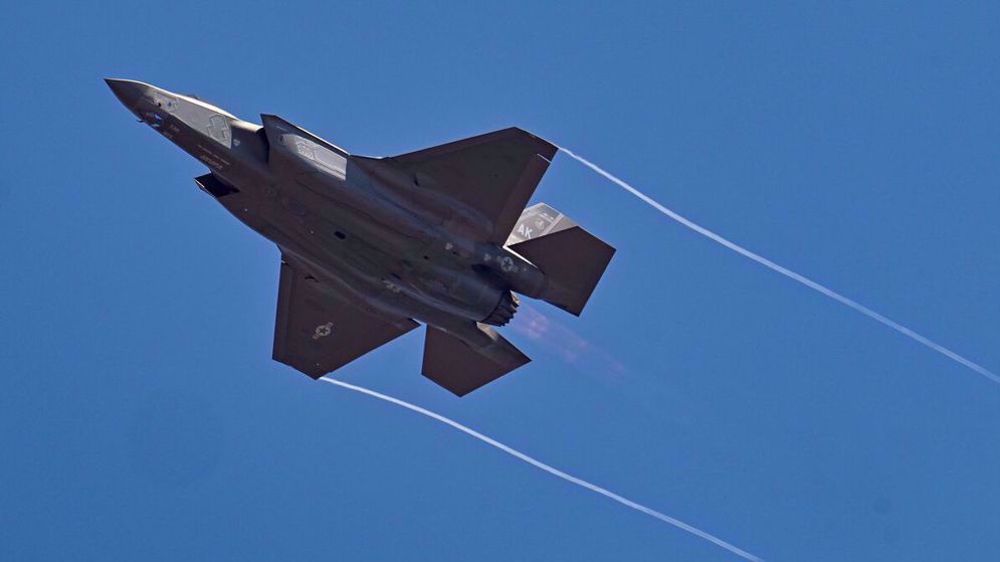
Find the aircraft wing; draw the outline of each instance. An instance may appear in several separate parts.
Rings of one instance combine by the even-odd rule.
[[[420,186],[435,190],[476,210],[492,223],[493,228],[486,241],[500,244],[504,242],[548,167],[557,150],[556,146],[519,128],[509,128],[414,152],[386,158],[398,168],[411,175]]]
[[[333,289],[319,281],[295,261],[282,257],[273,352],[273,359],[292,367],[315,379],[320,377],[419,326],[412,319],[380,317],[352,305],[335,293]]]

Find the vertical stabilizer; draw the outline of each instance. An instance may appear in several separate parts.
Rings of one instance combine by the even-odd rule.
[[[540,298],[575,315],[579,316],[615,253],[615,249],[579,226],[573,221],[547,204],[540,203],[525,209],[510,236],[506,247],[530,261],[544,273],[546,284]]]

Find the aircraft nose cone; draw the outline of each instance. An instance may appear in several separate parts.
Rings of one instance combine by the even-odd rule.
[[[106,78],[105,81],[118,99],[128,108],[134,111],[139,101],[143,96],[147,87],[146,85],[133,80],[115,79]]]

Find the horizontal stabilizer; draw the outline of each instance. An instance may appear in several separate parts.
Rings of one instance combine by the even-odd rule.
[[[544,203],[539,203],[524,210],[508,241],[508,248],[530,261],[544,273],[547,284],[540,298],[579,317],[615,252],[614,248],[588,232],[564,215]]]
[[[485,326],[478,327],[495,339],[488,350],[477,350],[459,338],[437,328],[428,326],[425,343],[422,373],[431,380],[458,396],[463,396],[530,362],[529,358],[505,339],[490,328]]]

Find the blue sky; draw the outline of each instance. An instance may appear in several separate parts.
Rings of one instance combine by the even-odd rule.
[[[500,5],[299,2],[277,12],[266,2],[104,4],[98,6],[10,4],[0,22],[1,122],[0,234],[5,264],[0,271],[0,558],[15,560],[731,560],[731,554],[544,474],[434,422],[307,378],[270,360],[279,253],[198,191],[191,180],[205,168],[133,119],[106,88],[104,76],[133,78],[201,96],[251,121],[260,113],[278,113],[354,153],[387,156],[515,124],[577,151],[700,223],[908,325],[996,371],[1000,366],[999,158],[1000,40],[996,6],[846,5],[561,4],[507,3]],[[719,535],[769,560],[993,560],[1000,549],[999,386],[859,315],[683,229],[562,155],[556,159],[536,194],[617,247],[619,253],[580,320],[537,303],[532,309],[559,325],[560,342],[589,341],[588,351],[574,358],[508,329],[506,334],[536,360],[531,365],[460,401],[419,376],[422,330],[344,368],[340,377],[432,408],[555,465]]]

